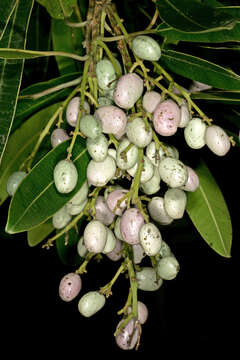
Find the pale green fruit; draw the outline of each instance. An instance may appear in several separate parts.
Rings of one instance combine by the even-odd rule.
[[[144,110],[150,113],[153,113],[155,110],[157,106],[160,102],[161,100],[161,96],[158,92],[154,91],[148,91],[144,94],[143,98],[143,102],[142,102]]]
[[[106,59],[101,59],[96,65],[96,75],[98,84],[101,89],[106,90],[112,89],[115,87],[117,78],[115,70],[113,65],[110,60]]]
[[[160,58],[161,54],[161,50],[159,45],[158,42],[149,36],[145,35],[141,35],[136,37],[135,37],[132,42],[132,48],[134,52],[140,59],[152,61],[158,61]]]
[[[159,253],[160,257],[162,257],[163,258],[171,255],[171,250],[168,244],[163,240],[162,241],[161,247]]]
[[[113,103],[113,101],[107,97],[101,96],[103,97],[99,97],[98,100],[99,107],[108,105],[112,105]]]
[[[77,244],[77,251],[80,257],[86,258],[85,257],[87,256],[88,252],[88,251],[84,244],[84,239],[82,235]]]
[[[150,144],[152,140],[152,129],[150,125],[148,129],[147,130],[143,119],[141,118],[135,118],[127,123],[126,129],[126,133],[128,138],[130,142],[134,144],[138,147],[143,148]]]
[[[205,140],[206,144],[211,151],[215,154],[219,156],[223,156],[227,154],[227,153],[230,149],[231,145],[229,138],[226,132],[219,126],[215,125],[212,125],[207,127],[205,135]]]
[[[168,215],[165,209],[164,204],[164,199],[161,197],[153,197],[149,203],[148,204],[148,210],[150,215],[152,219],[162,225],[167,225],[173,222],[173,218]]]
[[[160,232],[156,226],[152,223],[147,223],[142,226],[140,230],[139,235],[140,242],[145,252],[148,256],[155,256],[159,252],[161,247],[162,237]]]
[[[77,122],[79,112],[80,102],[80,97],[78,96],[74,97],[73,97],[68,104],[66,111],[66,119],[69,125],[70,125],[73,127],[75,127]],[[84,101],[83,107],[81,109],[81,115],[89,114],[90,112],[90,107],[87,101]]]
[[[154,173],[152,177],[148,181],[143,184],[141,184],[141,189],[145,194],[150,195],[157,193],[160,189],[160,178],[159,171],[157,167],[154,167]]]
[[[156,149],[156,145],[154,141],[152,141],[146,148],[146,155],[154,166],[157,167],[158,167],[160,160],[160,148],[158,152]]]
[[[104,134],[102,134],[97,137],[98,138],[93,139],[87,138],[86,144],[88,152],[94,161],[99,162],[103,161],[107,157],[108,151],[108,141]]]
[[[88,201],[86,198],[83,202],[76,205],[68,203],[66,204],[67,210],[67,212],[71,215],[77,215],[81,213],[88,202]]]
[[[181,115],[180,122],[178,126],[181,128],[185,128],[188,124],[190,120],[190,115],[187,103],[185,100],[182,105],[180,107]]]
[[[177,275],[179,271],[180,267],[178,262],[174,256],[167,256],[159,260],[157,267],[157,272],[160,277],[165,280],[170,280],[174,279]]]
[[[105,304],[105,296],[96,291],[89,291],[89,292],[82,296],[79,301],[78,305],[78,309],[81,314],[86,317],[90,317],[102,309]]]
[[[58,229],[62,229],[63,228],[69,223],[71,219],[71,215],[67,212],[67,208],[68,207],[64,206],[56,212],[53,216],[52,219],[52,223],[54,227],[54,228]]]
[[[109,228],[105,228],[107,229],[107,238],[105,246],[102,252],[105,254],[106,254],[113,251],[116,245],[116,237],[115,237],[113,232]]]
[[[54,169],[54,175],[53,173],[54,178],[54,182],[58,192],[63,193],[70,193],[75,187],[77,183],[78,179],[78,173],[76,167],[72,161],[70,160],[65,159],[58,162]]]
[[[115,104],[121,108],[125,109],[129,109],[132,108],[137,101],[142,95],[143,91],[143,81],[137,74],[133,73],[129,73],[120,77],[117,83],[114,93],[114,100]]]
[[[79,205],[83,203],[87,198],[89,190],[89,187],[87,182],[86,180],[78,191],[68,202],[68,204],[73,205]]]
[[[6,187],[7,193],[10,195],[8,196],[13,196],[15,193],[18,187],[21,182],[25,177],[27,174],[26,172],[22,171],[15,171],[17,172],[13,172],[8,179]]]
[[[121,216],[118,216],[115,222],[114,227],[114,231],[115,235],[118,239],[123,240],[122,234],[121,233],[120,224],[121,220]]]
[[[96,139],[102,133],[102,129],[101,122],[96,118],[92,115],[86,115],[82,117],[80,121],[80,131],[87,137],[92,139]]]
[[[164,197],[164,203],[165,209],[168,215],[174,219],[179,219],[183,217],[184,213],[186,207],[187,199],[186,195],[184,191],[179,189],[168,189],[165,194]]]
[[[151,267],[142,267],[141,270],[136,272],[136,278],[138,286],[138,287],[140,290],[149,291],[154,291],[158,290],[161,286],[163,282],[163,281],[160,277],[158,280],[155,270]]]
[[[194,149],[198,149],[202,148],[205,144],[205,135],[207,126],[206,125],[201,118],[192,118],[187,125],[184,130],[184,134],[185,140],[189,147],[193,148]]]
[[[90,161],[87,168],[87,177],[89,185],[99,186],[103,186],[107,184],[114,176],[116,171],[116,165],[115,161],[112,157],[108,155],[103,161],[99,162],[97,162],[93,160]]]
[[[187,169],[185,165],[179,160],[169,157],[167,157],[160,161],[159,166],[159,173],[162,180],[171,187],[174,188],[182,186],[186,183],[188,175]]]
[[[141,184],[143,184],[150,180],[154,174],[154,167],[149,159],[145,156],[143,157],[144,163],[143,161],[143,166],[141,174],[140,179]],[[137,171],[138,165],[138,163],[136,163],[133,167],[127,170],[128,173],[133,177],[135,177]]]
[[[106,244],[107,238],[107,230],[106,226],[99,221],[97,220],[92,220],[86,225],[83,236],[84,238],[84,244],[88,250],[89,252],[98,253],[102,252]]]
[[[138,155],[138,149],[136,145],[132,144],[132,147],[125,153],[125,157],[124,155],[124,151],[130,143],[130,142],[125,136],[120,142],[117,150],[116,159],[116,163],[119,168],[123,170],[125,170],[129,169],[135,165],[137,161]]]

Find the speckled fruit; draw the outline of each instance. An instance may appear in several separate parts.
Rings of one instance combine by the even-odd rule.
[[[170,280],[174,279],[177,275],[180,269],[179,263],[178,262],[174,256],[167,256],[159,260],[157,267],[157,272],[160,277],[165,280]]]
[[[169,157],[167,157],[160,161],[159,168],[159,173],[162,180],[171,187],[174,188],[182,186],[186,183],[188,174],[186,166],[179,160]]]
[[[135,37],[132,42],[132,48],[134,52],[140,59],[152,61],[158,61],[160,58],[161,54],[161,50],[159,45],[158,42],[151,37],[146,35],[141,35],[136,37]]]
[[[71,220],[71,216],[68,212],[67,206],[65,205],[54,214],[52,218],[52,223],[55,229],[61,229],[65,227],[70,221]]]
[[[119,168],[123,170],[126,170],[132,167],[136,164],[138,156],[138,149],[136,145],[132,144],[131,148],[126,152],[124,152],[126,149],[130,144],[129,138],[123,137],[119,144],[116,155],[116,163]]]
[[[116,343],[121,349],[126,350],[130,350],[134,348],[136,346],[139,334],[139,327],[141,326],[136,327],[134,318],[132,319],[123,327],[115,338]],[[123,321],[122,319],[118,324],[117,328],[120,326]]]
[[[75,127],[77,122],[80,104],[80,97],[76,96],[77,97],[73,97],[68,104],[66,111],[66,119],[69,125],[70,125],[73,127]],[[82,110],[81,108],[82,113],[81,115],[89,114],[90,112],[90,107],[87,101],[84,101],[84,104]]]
[[[53,148],[55,147],[64,141],[70,139],[70,138],[67,133],[66,130],[59,128],[55,129],[54,129],[51,135],[51,144]]]
[[[122,216],[120,224],[120,228],[122,236],[124,241],[130,244],[135,244],[139,243],[139,233],[140,229],[144,223],[144,218],[143,216],[137,208],[131,208],[127,210],[126,210]]]
[[[176,103],[172,100],[168,99],[159,104],[156,108],[153,114],[153,124],[155,129],[157,133],[163,136],[171,136],[175,134],[179,125],[181,117],[181,113],[180,109]]]
[[[150,215],[152,219],[162,225],[168,225],[173,222],[173,218],[168,215],[165,209],[164,204],[164,199],[161,197],[153,197],[149,203],[148,204],[148,210]]]
[[[79,301],[78,305],[78,309],[81,314],[86,317],[90,317],[102,309],[105,304],[105,296],[96,291],[89,291],[89,292],[82,296]]]
[[[118,203],[124,196],[129,191],[122,189],[119,190],[115,190],[111,192],[108,196],[106,201],[109,208],[115,215],[121,216],[124,210],[126,209],[127,205],[127,198],[120,202],[119,206]]]
[[[128,109],[132,108],[137,101],[141,96],[143,92],[143,81],[137,74],[133,73],[129,73],[120,77],[120,79],[118,80],[114,94],[114,100],[115,104],[121,108],[126,109]]]
[[[143,184],[150,180],[153,177],[154,173],[154,167],[149,159],[145,156],[143,158],[143,165],[141,174],[140,179],[141,184]],[[133,167],[127,170],[128,173],[133,177],[135,177],[137,171],[138,165],[138,163],[136,163]]]
[[[116,73],[113,65],[110,60],[106,59],[101,59],[96,65],[96,75],[98,84],[101,89],[107,90],[111,89],[115,87],[115,83],[117,76],[116,78]]]
[[[184,191],[180,189],[169,189],[165,192],[164,197],[164,203],[165,209],[168,215],[174,219],[179,219],[183,217],[186,206],[187,199],[186,195]]]
[[[184,130],[184,134],[185,140],[189,147],[193,148],[194,149],[198,149],[202,148],[205,144],[205,135],[207,126],[206,125],[201,118],[193,118],[193,119],[189,121],[188,125],[186,126]]]
[[[90,161],[87,168],[87,177],[89,185],[99,186],[103,186],[107,184],[114,176],[116,171],[116,165],[115,161],[111,156],[107,156],[103,161],[99,162],[97,162],[93,160]]]
[[[82,282],[81,278],[78,274],[74,273],[67,273],[61,280],[59,286],[59,295],[62,300],[68,302],[72,301],[79,293],[82,287]]]
[[[205,140],[206,144],[211,151],[215,154],[219,156],[223,156],[227,154],[227,153],[230,149],[231,145],[229,138],[226,132],[220,127],[216,125],[212,125],[207,127],[205,135]]]
[[[141,189],[145,194],[150,195],[157,193],[160,189],[160,176],[159,171],[157,167],[154,167],[154,173],[152,177],[146,182],[142,184],[141,185]]]
[[[104,196],[98,195],[95,204],[96,216],[96,220],[98,220],[103,223],[103,224],[108,226],[108,225],[112,224],[113,221],[115,217],[115,215],[109,208],[104,198]]]
[[[54,175],[53,173],[54,178],[54,182],[58,192],[63,193],[70,193],[75,187],[77,183],[78,179],[78,173],[76,167],[72,161],[70,160],[65,159],[58,162],[54,169]]]
[[[161,96],[158,92],[154,91],[148,91],[144,94],[142,103],[144,110],[150,113],[153,113],[160,102],[161,100]]]
[[[89,251],[94,253],[98,253],[102,252],[105,246],[107,238],[107,231],[106,226],[99,221],[97,220],[92,220],[86,225],[83,236],[84,238],[84,244],[88,250]]]
[[[127,123],[126,129],[126,133],[128,138],[130,142],[136,145],[137,147],[142,148],[147,147],[145,146],[149,145],[152,140],[152,129],[150,125],[147,129],[144,120],[141,118],[135,118]]]
[[[102,127],[101,123],[97,118],[92,115],[86,115],[82,117],[80,121],[80,131],[87,137],[92,139],[96,139],[102,132]]]
[[[163,282],[164,281],[160,278],[161,279],[157,279],[157,275],[155,271],[152,267],[142,267],[141,270],[136,272],[136,276],[138,287],[140,290],[149,291],[154,291],[158,290],[161,286]]]
[[[9,195],[9,196],[13,196],[15,193],[18,187],[21,182],[25,177],[27,174],[26,172],[22,171],[17,171],[15,172],[14,172],[9,176],[6,187],[6,190]]]
[[[102,126],[102,132],[108,134],[112,134],[118,139],[119,139],[124,135],[126,127],[127,121],[127,117],[124,111],[115,106],[111,105],[107,105],[101,107],[96,110],[95,115],[100,121]]]
[[[94,139],[92,139],[88,138],[86,142],[87,149],[89,153],[89,154],[94,161],[99,162],[103,161],[106,159],[108,152],[108,141],[105,135],[101,134],[101,135]]]
[[[161,247],[162,237],[160,232],[156,226],[152,223],[147,223],[142,226],[139,232],[139,236],[140,242],[145,252],[148,256],[155,256],[159,252]]]
[[[170,256],[171,254],[171,250],[168,244],[163,240],[162,241],[161,248],[159,252],[159,255],[163,258],[167,256]]]

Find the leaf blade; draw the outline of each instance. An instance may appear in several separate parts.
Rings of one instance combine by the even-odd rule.
[[[0,41],[5,31],[11,16],[16,6],[17,2],[17,0],[6,0],[4,6],[1,6],[0,9]]]
[[[49,235],[55,230],[52,224],[52,221],[49,219],[44,223],[32,229],[27,232],[27,241],[29,246],[32,247],[36,246],[40,243]]]

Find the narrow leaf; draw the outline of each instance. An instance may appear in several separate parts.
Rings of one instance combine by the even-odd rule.
[[[80,61],[84,61],[87,59],[87,55],[82,57],[72,53],[57,51],[42,51],[28,50],[17,48],[8,48],[2,47],[4,48],[0,48],[0,58],[5,59],[32,59],[44,56],[61,56],[71,58]]]
[[[212,103],[218,103],[233,104],[240,105],[240,92],[231,92],[218,91],[214,92],[202,92],[192,93],[191,96],[192,99],[205,100]]]
[[[234,26],[235,22],[233,17],[216,8],[211,7],[201,3],[195,0],[160,0],[156,2],[159,13],[159,15],[164,22],[173,28],[185,32],[198,32],[196,33],[209,32],[215,30],[230,29]]]
[[[161,55],[160,61],[163,65],[172,71],[187,78],[194,80],[199,81],[217,88],[227,90],[239,90],[240,86],[240,76],[233,72],[218,65],[203,59],[187,54],[178,52],[171,50],[163,50]]]
[[[215,180],[204,162],[201,162],[197,168],[195,169],[199,177],[200,185],[196,191],[192,193],[188,193],[187,207],[187,211],[194,225],[203,238],[213,250],[214,250],[219,254],[225,257],[230,257],[232,238],[232,228],[231,221],[228,209],[223,196]]]
[[[5,201],[8,196],[6,191],[6,187],[7,181],[9,177],[13,172],[18,170],[20,166],[33,149],[42,130],[49,120],[50,118],[58,108],[61,104],[53,104],[53,105],[42,110],[37,113],[30,118],[18,129],[10,136],[6,148],[0,168],[0,205]]]
[[[52,220],[50,219],[44,223],[32,229],[27,232],[27,237],[28,245],[31,247],[33,247],[37,245],[43,241],[46,238],[55,230],[52,224]]]
[[[65,17],[67,17],[71,16],[73,10],[73,6],[76,5],[77,1],[78,0],[50,0],[52,1],[46,0],[37,0],[38,2],[46,8],[49,13],[51,17],[58,19],[63,19],[65,13]],[[64,14],[63,12],[64,10]]]
[[[11,16],[14,10],[17,3],[17,0],[5,0],[4,6],[1,6],[0,9],[0,41],[5,31]]]
[[[3,153],[5,149],[10,132],[16,108],[18,95],[22,78],[23,66],[23,60],[11,61],[5,59],[0,61],[0,164],[1,162]],[[8,24],[0,43],[0,48],[17,47],[25,48],[27,30],[30,16],[33,4],[33,0],[19,0],[12,15],[11,19]]]
[[[60,194],[56,189],[53,178],[53,172],[56,165],[62,159],[66,158],[67,150],[70,140],[65,141],[53,149],[36,164],[28,175],[24,179],[14,195],[10,204],[6,229],[7,233],[15,233],[30,230],[49,219],[52,215],[69,201],[81,187],[86,178],[86,170],[89,160],[89,155],[85,146],[85,141],[79,138],[74,147],[72,154],[72,159],[78,171],[78,182],[74,190],[69,194]]]

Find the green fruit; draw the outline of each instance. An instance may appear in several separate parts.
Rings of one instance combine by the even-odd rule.
[[[201,118],[192,118],[187,125],[184,130],[184,134],[185,140],[189,147],[193,148],[194,149],[198,149],[202,148],[205,144],[205,135],[207,126],[206,125]]]
[[[105,296],[96,291],[89,291],[89,292],[82,296],[78,304],[78,309],[81,314],[86,317],[90,317],[102,309],[105,304]]]
[[[116,84],[115,84],[117,76],[113,65],[110,60],[106,59],[101,59],[96,65],[96,75],[98,84],[101,89],[105,90],[109,90],[114,88]]]
[[[160,161],[159,166],[159,173],[162,180],[171,187],[174,188],[182,186],[186,183],[188,175],[187,169],[185,165],[179,160],[169,157],[167,157]]]
[[[161,286],[163,282],[164,281],[160,278],[161,279],[157,279],[157,275],[155,271],[152,267],[142,267],[141,270],[136,272],[136,281],[137,279],[138,288],[145,291],[154,291],[158,290]]]
[[[57,189],[60,193],[69,193],[74,190],[78,180],[78,173],[76,167],[71,160],[69,160],[65,159],[58,162],[54,169],[54,175],[53,173],[54,178],[54,182]]]
[[[177,275],[179,271],[180,267],[178,262],[174,256],[167,256],[159,260],[157,267],[157,272],[160,277],[165,280],[170,280],[174,279]]]
[[[8,179],[6,187],[7,193],[10,195],[8,196],[13,196],[15,193],[18,187],[21,182],[25,177],[27,174],[26,172],[22,171],[15,171],[17,172],[13,172]]]
[[[140,36],[135,37],[132,42],[132,47],[135,54],[140,58],[144,60],[154,61],[158,61],[160,58],[161,54],[161,50],[159,44],[154,39],[149,36],[144,35],[140,35]]]
[[[86,115],[82,117],[80,121],[80,131],[87,137],[92,139],[96,139],[102,133],[102,129],[101,122],[96,118],[92,115]]]
[[[54,227],[54,228],[58,229],[62,229],[63,228],[69,223],[71,219],[71,215],[69,214],[67,210],[67,206],[64,206],[56,212],[53,216],[52,219],[52,223]]]

